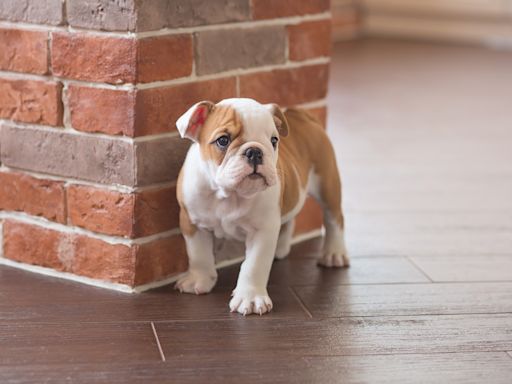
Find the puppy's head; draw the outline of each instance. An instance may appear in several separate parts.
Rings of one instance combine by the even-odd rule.
[[[274,104],[263,105],[251,99],[238,98],[223,100],[217,104],[207,101],[200,102],[191,107],[186,113],[179,118],[176,124],[181,136],[188,138],[197,143],[200,147],[201,158],[204,164],[203,168],[208,174],[214,186],[227,194],[236,193],[244,197],[251,197],[273,185],[277,182],[277,165],[279,142],[280,137],[288,135],[288,124],[280,108]]]

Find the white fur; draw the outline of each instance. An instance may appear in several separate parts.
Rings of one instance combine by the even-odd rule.
[[[301,209],[307,194],[306,190],[300,192],[300,198],[296,207],[285,217],[281,217],[279,201],[281,187],[276,168],[278,153],[272,146],[270,139],[278,134],[271,111],[272,107],[262,105],[250,99],[226,99],[217,105],[233,107],[240,117],[244,128],[243,143],[237,151],[227,152],[220,166],[202,158],[199,144],[195,141],[189,150],[183,166],[182,189],[183,202],[186,207],[190,220],[199,229],[193,236],[185,236],[189,261],[189,271],[175,286],[182,291],[197,294],[209,292],[214,286],[217,276],[214,265],[213,246],[213,237],[233,239],[246,242],[246,257],[241,266],[238,281],[229,305],[230,309],[245,315],[252,313],[262,314],[272,310],[272,302],[267,293],[267,284],[274,256],[282,258],[289,253],[293,228],[293,218]],[[247,178],[254,170],[243,154],[248,147],[257,147],[263,151],[263,164],[258,166],[257,171],[265,177],[254,180]],[[178,120],[179,128],[186,129],[188,122],[194,111],[193,107]],[[333,240],[329,244],[330,254],[337,255],[341,249]],[[280,238],[281,223],[285,224]],[[335,260],[330,263],[335,266],[339,261]]]

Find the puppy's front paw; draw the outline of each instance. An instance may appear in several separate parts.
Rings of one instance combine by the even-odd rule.
[[[318,261],[318,265],[330,268],[333,267],[348,267],[350,263],[347,251],[343,244],[339,244],[335,246],[325,246],[322,255]]]
[[[175,285],[175,289],[179,290],[181,292],[190,293],[199,295],[209,293],[215,285],[217,279],[217,275],[213,276],[203,273],[193,272],[188,271],[184,276],[179,279]]]
[[[235,289],[233,296],[229,304],[231,312],[237,312],[244,315],[248,315],[252,313],[262,315],[271,311],[273,306],[272,302],[266,291],[258,292],[254,290],[240,291]]]

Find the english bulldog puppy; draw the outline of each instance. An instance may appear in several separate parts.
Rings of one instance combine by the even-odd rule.
[[[245,241],[246,253],[229,306],[232,312],[236,311],[244,315],[254,313],[262,315],[272,310],[272,302],[267,292],[267,284],[273,260],[286,257],[290,251],[295,217],[303,207],[307,194],[313,195],[320,203],[324,213],[325,239],[319,264],[326,267],[348,267],[349,261],[344,241],[344,221],[341,205],[341,184],[333,148],[326,134],[317,120],[303,110],[289,109],[284,112],[275,104],[263,105],[254,100],[245,98],[224,99],[217,104],[207,101],[197,103],[178,119],[176,124],[181,136],[193,140],[178,178],[177,196],[180,207],[180,227],[185,239],[189,262],[188,272],[176,282],[176,289],[186,293],[203,294],[210,292],[217,280],[213,248],[214,237]]]

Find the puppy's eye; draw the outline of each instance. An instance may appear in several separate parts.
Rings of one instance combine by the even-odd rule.
[[[229,136],[227,135],[222,135],[224,136],[220,136],[216,141],[217,146],[221,149],[223,150],[227,148],[231,141]]]
[[[279,140],[278,138],[274,136],[274,137],[271,138],[271,142],[273,147],[274,147],[274,150],[277,146],[278,140]]]

